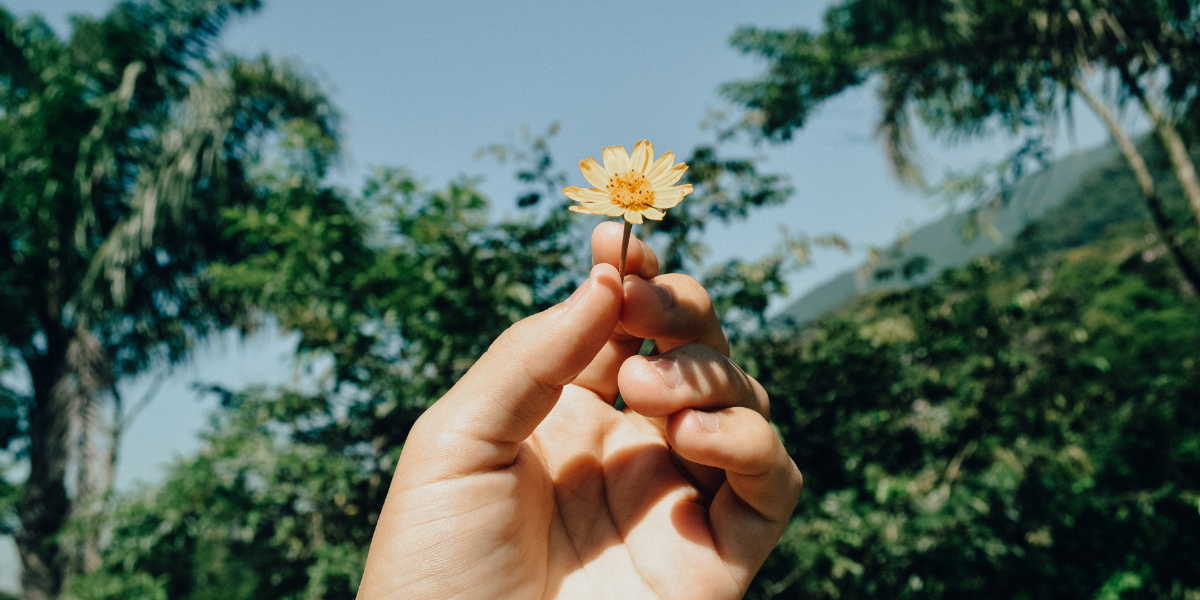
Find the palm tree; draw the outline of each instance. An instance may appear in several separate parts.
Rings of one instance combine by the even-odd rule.
[[[758,78],[726,85],[727,96],[751,109],[745,124],[763,138],[785,141],[804,124],[817,104],[855,85],[877,83],[882,108],[878,130],[889,160],[899,176],[925,188],[920,171],[909,158],[913,120],[919,121],[934,134],[953,140],[1005,131],[1026,136],[1028,143],[1007,161],[1011,175],[1018,175],[1025,158],[1042,154],[1044,133],[1065,113],[1068,117],[1077,95],[1105,125],[1133,173],[1148,210],[1186,280],[1200,290],[1200,264],[1193,239],[1179,228],[1200,225],[1200,179],[1189,147],[1200,128],[1200,105],[1195,91],[1200,82],[1200,2],[1155,0],[1025,1],[970,0],[965,2],[870,0],[843,0],[828,8],[824,31],[740,29],[731,39],[734,47],[767,60],[768,70]],[[1155,181],[1144,150],[1156,141],[1177,181],[1183,209],[1177,218]],[[1155,137],[1139,145],[1116,117],[1128,104],[1139,106],[1151,125]]]
[[[0,443],[26,454],[31,470],[16,508],[24,599],[48,600],[58,595],[68,574],[96,567],[96,516],[110,488],[120,433],[130,414],[122,406],[117,383],[158,363],[180,360],[197,339],[218,328],[246,322],[247,307],[211,300],[204,268],[254,252],[224,233],[223,208],[259,204],[265,191],[253,185],[249,175],[270,143],[283,141],[281,155],[307,177],[320,177],[337,152],[335,113],[318,87],[293,66],[263,58],[251,61],[212,56],[211,43],[230,14],[257,9],[257,0],[153,0],[143,3],[122,2],[102,19],[77,19],[70,40],[63,42],[37,17],[18,20],[0,8],[0,264],[0,364],[28,374],[29,393],[10,388],[0,395],[11,405],[0,409]],[[96,459],[100,430],[108,431],[106,460]],[[73,535],[63,535],[72,514],[79,519]],[[67,494],[68,465],[72,465],[76,486]]]

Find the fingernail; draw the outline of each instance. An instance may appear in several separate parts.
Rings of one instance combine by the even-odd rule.
[[[660,357],[652,357],[647,360],[655,366],[667,387],[674,389],[677,388],[681,380],[681,374],[678,366],[673,360]]]
[[[702,430],[709,433],[720,432],[719,419],[717,414],[700,411],[693,411],[697,418],[699,424]]]

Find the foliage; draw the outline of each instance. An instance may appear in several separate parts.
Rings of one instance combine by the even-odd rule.
[[[262,200],[245,175],[274,141],[283,140],[293,151],[280,153],[299,168],[320,176],[336,151],[337,116],[319,89],[293,65],[267,59],[249,60],[214,56],[211,43],[229,16],[258,8],[257,0],[148,1],[120,3],[103,18],[77,17],[70,38],[62,41],[38,16],[19,19],[0,9],[0,248],[0,362],[28,384],[0,392],[0,444],[28,460],[29,474],[15,507],[21,520],[16,535],[24,561],[23,586],[28,597],[54,597],[70,569],[87,569],[99,533],[93,523],[82,527],[83,540],[72,540],[63,526],[68,514],[87,519],[103,508],[105,489],[111,486],[112,465],[97,458],[100,436],[115,450],[124,421],[117,383],[156,362],[180,360],[197,338],[238,318],[237,306],[209,304],[204,268],[214,261],[236,261],[247,247],[227,243],[223,207],[260,205]],[[65,488],[68,464],[77,472],[73,496]],[[101,407],[111,416],[102,423]]]
[[[850,0],[834,4],[826,13],[823,31],[740,28],[730,41],[738,50],[766,58],[769,70],[760,78],[728,84],[724,92],[755,111],[748,123],[768,138],[786,140],[805,123],[816,106],[848,88],[878,78],[884,108],[880,126],[893,150],[903,151],[905,119],[909,108],[935,132],[974,135],[996,124],[1014,131],[1042,121],[1046,113],[1064,109],[1061,101],[1072,92],[1072,80],[1082,74],[1126,68],[1134,79],[1151,72],[1164,77],[1166,101],[1180,104],[1171,112],[1182,113],[1193,109],[1197,70],[1196,3],[1187,1],[1136,0],[1055,2],[1036,0],[1010,3],[987,0],[896,2],[889,0]],[[1136,92],[1126,87],[1126,100]]]
[[[121,507],[112,517],[114,541],[105,554],[106,570],[75,581],[80,598],[320,598],[353,597],[375,521],[389,479],[384,473],[399,452],[379,453],[380,448],[367,443],[347,445],[341,453],[326,456],[323,443],[288,443],[293,438],[316,440],[347,435],[344,413],[340,419],[321,398],[287,393],[265,400],[260,389],[229,396],[199,454],[176,464],[163,487]]]
[[[953,192],[975,192],[985,208],[1002,201],[1027,164],[1042,162],[1046,133],[1079,96],[1106,123],[1129,167],[1097,171],[1069,203],[1024,233],[1011,254],[945,272],[929,286],[873,295],[809,328],[743,342],[737,351],[774,396],[776,423],[806,475],[808,493],[777,552],[757,580],[751,596],[1076,598],[1192,597],[1200,593],[1200,573],[1186,557],[1198,554],[1193,535],[1198,518],[1200,331],[1194,247],[1200,193],[1184,140],[1196,140],[1197,4],[1148,0],[1041,2],[847,0],[831,6],[821,31],[742,29],[732,37],[735,47],[767,60],[762,77],[728,85],[724,92],[749,109],[744,124],[763,139],[788,140],[822,102],[855,85],[876,84],[882,105],[878,131],[897,174],[924,186],[920,171],[909,159],[913,120],[950,141],[1007,131],[1026,137],[1018,152],[990,173],[946,182]],[[1161,145],[1135,144],[1112,115],[1132,101],[1149,117]],[[1179,186],[1158,180],[1148,162],[1169,163]],[[1135,221],[1086,246],[1112,222]],[[1142,196],[1146,210],[1128,204],[1133,193]],[[1136,223],[1150,216],[1159,233]]]
[[[851,87],[868,83],[875,85],[881,102],[878,131],[892,166],[900,177],[928,188],[911,155],[913,120],[924,125],[935,135],[952,141],[1004,132],[1024,138],[1018,149],[997,168],[986,168],[972,177],[949,177],[942,187],[954,197],[975,193],[977,211],[1003,201],[1013,182],[1031,166],[1045,166],[1048,136],[1062,114],[1072,115],[1074,97],[1082,99],[1107,127],[1136,176],[1139,189],[1177,263],[1192,285],[1200,289],[1200,269],[1195,244],[1176,238],[1174,223],[1162,213],[1163,192],[1157,190],[1143,155],[1113,113],[1134,102],[1148,119],[1171,165],[1195,223],[1200,223],[1200,181],[1187,146],[1200,126],[1197,104],[1200,6],[1193,0],[1094,0],[1000,2],[992,0],[943,1],[845,0],[829,7],[822,31],[740,28],[730,40],[740,51],[766,59],[766,72],[759,77],[725,85],[725,95],[749,109],[742,125],[762,139],[788,140],[821,103]]]
[[[1135,223],[1095,244],[1048,254],[1028,269],[1009,259],[980,256],[967,267],[945,272],[930,286],[876,294],[805,329],[744,341],[735,352],[772,395],[774,421],[806,477],[806,494],[779,548],[757,580],[751,597],[962,597],[1012,598],[1181,597],[1200,588],[1200,572],[1189,558],[1200,552],[1190,532],[1200,525],[1200,344],[1200,302],[1184,286],[1157,236]]]

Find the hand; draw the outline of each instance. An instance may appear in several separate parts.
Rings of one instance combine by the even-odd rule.
[[[635,237],[630,242],[627,277],[621,285],[616,269],[622,227],[606,222],[592,233],[594,269],[570,300],[516,324],[499,337],[467,374],[416,422],[405,445],[372,542],[359,595],[360,599],[475,598],[740,598],[781,535],[799,498],[803,479],[768,422],[768,398],[761,386],[727,358],[729,347],[706,291],[692,278],[676,274],[658,275],[657,257]],[[655,340],[659,355],[636,356],[644,338]],[[619,389],[627,409],[613,409]]]

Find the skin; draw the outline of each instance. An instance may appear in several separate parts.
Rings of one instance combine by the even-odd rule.
[[[802,476],[767,421],[770,406],[763,388],[726,357],[730,348],[706,291],[692,277],[659,273],[657,257],[638,239],[631,239],[625,282],[616,276],[622,226],[609,222],[594,230],[592,274],[567,302],[518,322],[503,334],[459,382],[418,420],[405,445],[370,548],[359,599],[480,598],[740,598],[783,532],[801,494]],[[644,338],[653,339],[660,354],[651,358],[636,356]],[[628,408],[618,412],[613,406],[619,391]]]

